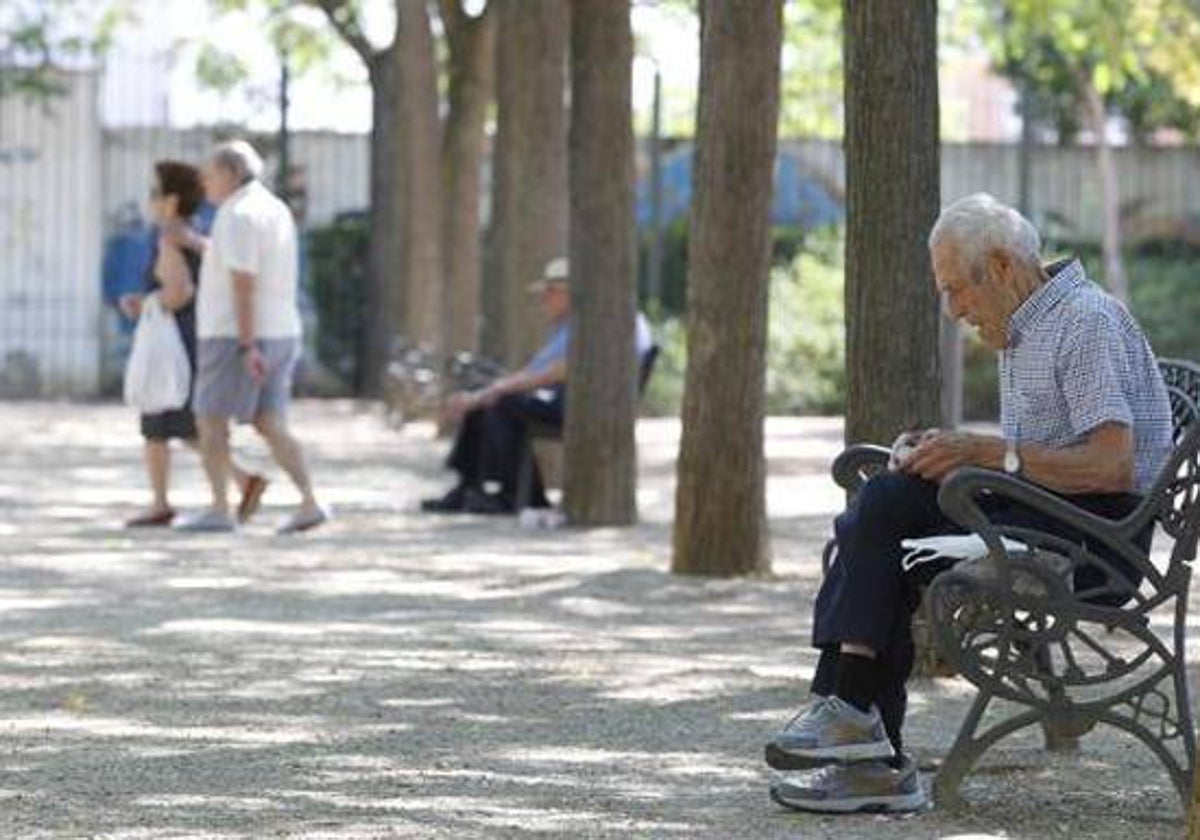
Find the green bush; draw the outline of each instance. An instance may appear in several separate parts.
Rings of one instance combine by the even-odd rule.
[[[772,270],[767,367],[767,406],[770,413],[838,413],[844,405],[843,271],[839,247],[826,235],[809,244],[788,264]],[[644,413],[665,415],[677,414],[681,406],[686,364],[686,350],[683,321],[679,316],[651,312],[656,339],[663,349],[643,402]]]
[[[660,351],[653,374],[647,384],[641,405],[641,413],[650,416],[676,416],[680,412],[684,388],[686,364],[686,346],[683,319],[676,317],[661,318],[660,313],[652,312],[647,313],[653,322],[652,330]]]
[[[369,228],[366,218],[360,215],[346,215],[324,227],[311,230],[306,236],[308,282],[317,316],[315,343],[318,358],[323,365],[338,376],[357,393],[362,391],[367,347],[364,325],[367,300],[367,278],[366,263],[368,250]]]
[[[965,420],[999,421],[999,383],[997,354],[981,342],[970,328],[966,328],[964,339],[963,382],[963,415]]]
[[[819,256],[806,250],[785,267],[775,269],[771,279],[769,330],[767,361],[767,406],[770,413],[839,413],[844,410],[845,389],[844,296],[844,267],[841,261],[841,250]]]
[[[1146,257],[1130,263],[1130,289],[1132,310],[1142,325],[1157,355],[1161,357],[1187,359],[1200,362],[1200,264],[1196,259],[1177,259],[1158,257]]]
[[[664,228],[663,242],[661,307],[664,317],[681,316],[685,309],[688,236],[687,222],[685,217]],[[815,231],[806,232],[800,228],[787,226],[772,228],[772,264],[777,265],[788,265],[803,251],[820,254],[827,257],[827,252],[833,244],[840,242],[841,233],[838,228],[830,227]],[[641,243],[639,287],[642,291],[643,301],[648,295],[648,263],[650,248],[650,236],[643,234]]]

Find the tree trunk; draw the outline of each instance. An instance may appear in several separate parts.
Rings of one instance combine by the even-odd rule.
[[[403,278],[396,273],[401,254],[398,225],[400,217],[400,185],[396,174],[404,121],[402,110],[399,59],[394,32],[385,47],[376,48],[365,35],[357,8],[345,0],[310,0],[324,15],[340,39],[357,54],[367,69],[372,93],[373,118],[370,139],[370,219],[364,321],[362,326],[365,336],[360,356],[356,361],[357,377],[356,388],[370,395],[380,395],[392,336],[400,323],[397,313],[404,298]],[[395,0],[400,18],[405,0]]]
[[[395,48],[376,54],[368,64],[373,101],[373,119],[370,137],[370,222],[365,319],[364,328],[367,334],[364,358],[358,360],[363,391],[371,396],[381,393],[391,337],[400,325],[396,316],[403,296],[393,269],[400,261],[397,232],[398,216],[395,165],[399,135]]]
[[[1129,302],[1129,288],[1121,253],[1120,209],[1119,187],[1113,151],[1109,141],[1107,127],[1107,114],[1103,102],[1090,77],[1083,73],[1080,78],[1080,85],[1090,126],[1095,137],[1097,166],[1101,188],[1103,221],[1102,246],[1106,286],[1113,295],[1123,302]]]
[[[701,7],[701,71],[688,260],[687,337],[688,360],[678,472],[672,570],[679,573],[728,575],[770,571],[770,555],[766,516],[763,435],[770,243],[770,210],[778,121],[782,19],[782,0],[735,4],[724,0],[703,0]]]
[[[564,506],[570,520],[577,525],[626,525],[637,521],[635,419],[637,396],[637,359],[635,350],[636,270],[634,155],[631,91],[633,43],[628,0],[574,0],[571,19],[571,114],[569,143],[571,304],[564,456]]]
[[[497,5],[496,83],[497,127],[493,165],[493,199],[488,261],[489,275],[485,280],[483,340],[486,353],[514,367],[524,363],[538,343],[543,331],[526,290],[529,283],[539,278],[547,260],[566,254],[568,213],[566,156],[565,55],[570,4],[561,0],[493,0]]]
[[[401,134],[396,176],[400,191],[400,239],[402,251],[398,268],[404,287],[403,321],[406,338],[436,351],[441,347],[443,265],[441,249],[442,234],[440,162],[441,147],[436,65],[431,27],[425,0],[399,0],[397,43]]]
[[[845,434],[847,442],[889,443],[904,428],[940,426],[939,307],[926,240],[940,206],[936,0],[912,0],[902,3],[843,0],[847,219],[845,292],[847,392]]]
[[[445,271],[443,305],[445,349],[450,353],[464,351],[475,353],[479,350],[481,291],[480,184],[485,142],[485,124],[491,99],[494,68],[494,12],[491,4],[477,17],[471,18],[463,11],[460,0],[442,0],[442,18],[449,50],[449,105],[443,133],[442,163],[443,217],[442,246]]]

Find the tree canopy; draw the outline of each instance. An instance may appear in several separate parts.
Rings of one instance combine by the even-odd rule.
[[[1200,10],[1187,0],[976,0],[990,15],[984,32],[997,70],[1015,82],[1030,98],[1031,118],[1055,129],[1061,142],[1070,142],[1081,127],[1086,85],[1091,85],[1110,111],[1124,117],[1134,139],[1147,139],[1157,128],[1175,128],[1194,138],[1200,128],[1200,56],[1194,48],[1200,37]]]
[[[86,63],[102,54],[108,47],[118,26],[133,17],[133,6],[130,0],[6,0],[0,7],[0,98],[12,96],[43,102],[65,92],[60,72],[65,67]]]

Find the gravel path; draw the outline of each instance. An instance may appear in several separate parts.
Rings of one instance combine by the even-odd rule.
[[[116,526],[144,497],[134,418],[117,406],[2,404],[5,434],[0,462],[0,837],[210,838],[865,838],[1158,840],[1181,834],[1180,806],[1149,753],[1118,733],[1100,730],[1076,756],[1047,756],[1031,738],[999,748],[966,786],[968,813],[830,819],[784,812],[767,801],[760,742],[798,703],[814,660],[806,644],[821,543],[840,498],[823,473],[841,438],[836,421],[779,420],[768,425],[776,578],[745,581],[699,581],[666,575],[676,425],[648,420],[641,427],[643,525],[588,533],[521,531],[512,521],[419,517],[415,502],[446,485],[428,427],[388,430],[373,410],[347,403],[301,403],[295,424],[309,446],[318,483],[339,514],[333,526],[298,540],[273,537],[269,527],[295,498],[281,479],[271,486],[262,518],[237,537],[130,534]],[[942,680],[915,684],[909,738],[922,765],[932,768],[948,746],[971,694],[965,682]],[[179,503],[201,503],[201,477],[192,455],[179,455]],[[238,448],[265,465],[257,442],[241,435]]]

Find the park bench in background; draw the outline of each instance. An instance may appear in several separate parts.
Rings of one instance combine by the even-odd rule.
[[[521,511],[529,507],[532,500],[535,475],[540,476],[544,489],[560,488],[562,481],[562,428],[540,423],[530,423],[527,429],[525,450],[522,455],[516,498],[516,509]],[[644,393],[654,371],[661,348],[653,344],[646,352],[640,362],[638,383],[639,395]]]
[[[472,391],[485,387],[504,373],[503,367],[498,363],[484,357],[467,352],[460,352],[444,359],[428,347],[397,340],[391,350],[389,360],[384,372],[383,397],[386,420],[395,429],[410,421],[437,418],[445,395],[459,391]]]
[[[985,751],[1001,739],[1029,726],[1041,725],[1049,746],[1070,745],[1101,722],[1122,729],[1142,741],[1164,765],[1186,808],[1195,753],[1195,738],[1188,699],[1184,648],[1188,592],[1200,521],[1200,367],[1186,361],[1160,361],[1172,405],[1176,449],[1140,507],[1120,522],[1090,515],[1052,494],[1000,472],[972,468],[956,471],[939,490],[939,502],[946,514],[982,539],[988,548],[986,574],[977,563],[960,564],[936,576],[926,593],[927,627],[938,650],[954,670],[975,685],[979,692],[937,774],[934,797],[942,804],[957,804],[960,782]],[[1101,557],[1049,533],[992,524],[975,501],[982,492],[1012,498],[1092,537],[1144,572],[1143,582],[1127,603],[1115,608],[1088,600],[1104,589],[1123,590],[1120,573]],[[833,478],[852,498],[870,477],[887,468],[888,448],[861,445],[848,448],[833,464]],[[1134,545],[1133,537],[1150,522],[1157,522],[1156,540],[1169,539],[1174,545],[1162,569]],[[1103,583],[1076,593],[1072,585],[1084,569]],[[1152,617],[1171,625],[1165,640],[1152,627]],[[989,708],[1001,710],[1000,720],[980,729]],[[826,547],[824,563],[835,562],[832,542]],[[1025,550],[1007,548],[1004,539],[1020,543]]]

